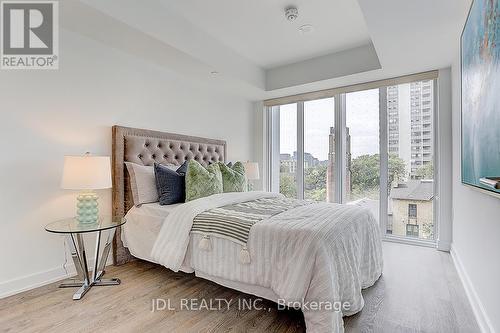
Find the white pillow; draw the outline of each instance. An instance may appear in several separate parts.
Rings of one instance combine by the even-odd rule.
[[[147,203],[158,202],[158,195],[155,178],[154,170],[154,166],[145,166],[130,162],[125,162],[128,171],[130,176],[130,181],[133,200],[135,206],[139,206],[142,204]]]
[[[125,164],[129,173],[133,200],[135,206],[139,206],[145,203],[158,202],[158,197],[155,175],[153,166],[145,166],[130,162],[125,162]],[[166,167],[174,171],[179,167],[173,164],[165,164]]]

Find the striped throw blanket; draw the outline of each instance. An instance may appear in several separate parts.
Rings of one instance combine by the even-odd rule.
[[[299,200],[281,197],[275,197],[271,198],[262,198],[250,201],[227,205],[222,207],[210,209],[197,215],[194,219],[190,232],[204,235],[199,244],[200,249],[207,250],[211,249],[210,237],[214,237],[223,238],[243,246],[239,256],[242,263],[250,263],[250,256],[247,247],[247,243],[249,238],[251,227],[255,224],[290,209],[310,204],[312,201]]]

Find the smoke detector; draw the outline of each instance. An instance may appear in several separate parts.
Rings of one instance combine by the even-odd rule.
[[[298,9],[295,7],[289,7],[285,9],[285,17],[286,17],[288,21],[294,21],[297,19],[298,15]]]

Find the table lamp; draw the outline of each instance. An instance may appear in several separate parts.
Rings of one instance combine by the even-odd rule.
[[[253,185],[250,181],[257,180],[260,178],[259,173],[259,166],[257,162],[249,162],[249,161],[244,163],[245,172],[246,176],[249,181],[248,186],[249,191],[253,190]]]
[[[77,212],[76,219],[82,224],[88,224],[97,223],[99,214],[98,205],[98,195],[92,190],[112,188],[110,157],[106,156],[92,156],[89,152],[82,156],[65,156],[63,174],[60,188],[81,191],[77,197]]]

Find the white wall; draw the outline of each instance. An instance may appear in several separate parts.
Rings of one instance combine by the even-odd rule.
[[[453,105],[453,233],[452,254],[480,325],[484,332],[500,332],[500,211],[500,199],[483,193],[465,186],[461,184],[461,153],[460,149],[461,137],[460,82],[460,68],[458,54],[452,66]]]
[[[266,170],[266,160],[265,156],[266,152],[266,139],[267,133],[264,127],[264,117],[265,115],[263,103],[260,101],[253,104],[254,108],[253,119],[254,117],[253,126],[253,135],[254,149],[253,154],[255,162],[258,162],[259,166],[259,173],[260,179],[253,181],[254,189],[257,190],[268,190],[265,188]]]
[[[210,86],[188,81],[179,75],[81,36],[62,29],[61,34],[60,70],[54,71],[0,71],[0,145],[2,153],[0,160],[0,211],[2,215],[0,222],[0,296],[38,284],[48,279],[58,279],[63,273],[64,255],[62,237],[44,232],[44,225],[53,220],[72,216],[76,193],[59,189],[64,154],[80,154],[86,151],[104,155],[111,155],[111,126],[116,124],[227,140],[229,160],[253,160],[254,148],[252,139],[254,118],[252,103],[242,98],[232,97],[218,90],[216,81]],[[111,212],[111,190],[101,191],[101,208],[104,213]]]
[[[450,251],[452,239],[452,177],[450,171],[452,168],[452,104],[452,93],[451,68],[439,69],[438,90],[438,114],[437,121],[435,126],[438,126],[438,137],[436,138],[435,153],[439,158],[435,171],[439,180],[437,190],[437,200],[434,205],[438,208],[437,215],[439,220],[437,246],[439,250],[446,251]]]
[[[268,69],[266,72],[266,90],[269,91],[306,84],[328,79],[348,76],[354,74],[377,70],[382,68],[373,44],[369,44],[346,50],[317,57],[299,62]]]

